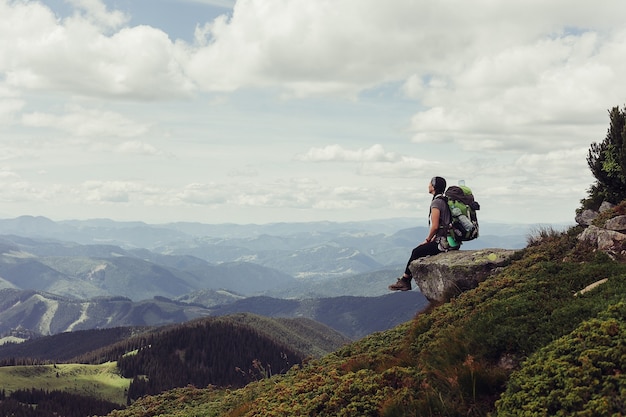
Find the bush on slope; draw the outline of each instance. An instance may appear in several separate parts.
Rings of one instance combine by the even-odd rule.
[[[506,391],[496,404],[497,415],[503,417],[540,415],[561,416],[597,416],[622,415],[626,414],[626,376],[623,372],[626,367],[626,303],[622,302],[610,307],[596,318],[585,321],[572,332],[558,339],[539,351],[526,361],[520,370],[512,375]]]

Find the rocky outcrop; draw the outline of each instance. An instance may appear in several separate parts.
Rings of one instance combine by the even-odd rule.
[[[626,240],[626,234],[616,231],[591,225],[586,228],[579,236],[579,240],[589,241],[598,249],[604,251],[614,251],[621,248]]]
[[[615,206],[612,204],[607,202],[603,202],[600,207],[597,211],[589,209],[585,209],[580,213],[575,216],[575,220],[579,225],[584,226],[590,226],[598,215],[604,212],[613,208]]]
[[[604,222],[604,225],[599,226],[593,223],[598,215],[615,207],[611,204],[603,203],[598,212],[590,210],[585,210],[576,217],[575,221],[586,229],[578,236],[579,240],[591,243],[593,247],[605,252],[612,256],[626,254],[626,215],[620,215],[610,218]]]
[[[411,263],[410,270],[422,294],[431,302],[444,302],[464,291],[477,287],[479,283],[503,266],[508,263],[515,251],[504,249],[483,249],[481,250],[458,250],[418,259]]]

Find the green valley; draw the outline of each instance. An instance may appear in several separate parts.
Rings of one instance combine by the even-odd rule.
[[[0,367],[0,384],[7,394],[19,390],[29,390],[34,389],[47,391],[58,390],[78,395],[92,397],[122,405],[126,405],[126,394],[131,380],[120,376],[115,362],[108,362],[100,365],[75,364],[32,365],[28,366],[10,366]]]

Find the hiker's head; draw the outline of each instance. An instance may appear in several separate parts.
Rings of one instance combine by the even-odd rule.
[[[435,194],[441,194],[445,191],[447,184],[445,179],[441,177],[436,176],[431,179],[431,180],[430,184]]]

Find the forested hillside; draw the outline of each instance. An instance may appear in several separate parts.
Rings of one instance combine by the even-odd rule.
[[[117,408],[121,408],[121,405],[91,398],[55,390],[51,391],[39,389],[30,389],[13,392],[8,398],[4,391],[0,392],[0,415],[8,417],[83,417],[96,414],[106,413]],[[30,404],[32,407],[26,407],[25,404]]]
[[[125,343],[124,354],[116,357],[119,371],[123,377],[132,379],[128,392],[129,401],[147,394],[154,394],[176,387],[190,385],[201,387],[210,385],[222,387],[241,387],[252,381],[286,372],[291,366],[299,364],[305,359],[327,354],[348,341],[331,330],[305,319],[274,320],[246,314],[229,317],[200,319],[180,325],[171,326],[157,332],[145,334],[130,339]]]
[[[135,352],[124,355],[118,359],[118,369],[124,377],[132,379],[128,393],[129,400],[134,400],[144,395],[158,393],[176,387],[191,385],[204,388],[209,385],[240,387],[251,381],[286,371],[294,364],[300,364],[305,357],[300,351],[261,335],[247,327],[230,321],[202,320],[173,328],[141,339]]]
[[[626,378],[622,372],[626,367],[626,352],[622,342],[626,339],[626,265],[618,257],[614,259],[578,238],[582,228],[577,226],[566,231],[543,230],[529,240],[529,246],[519,252],[510,265],[475,289],[419,315],[413,320],[391,330],[374,334],[322,358],[293,368],[285,375],[262,379],[238,390],[185,388],[141,399],[125,410],[112,411],[111,417],[170,416],[412,416],[427,415],[448,416],[521,415],[525,409],[533,409],[527,415],[555,415],[562,409],[565,415],[620,415],[626,412]],[[606,278],[606,282],[591,291],[580,293],[588,285]],[[626,206],[621,204],[603,217],[620,214]]]
[[[237,314],[232,316],[203,318],[186,323],[156,328],[125,328],[82,331],[36,339],[21,345],[7,346],[0,348],[16,355],[1,362],[0,383],[3,388],[0,398],[0,416],[44,417],[53,416],[82,417],[105,413],[146,394],[153,394],[177,387],[198,386],[241,387],[250,382],[284,372],[307,359],[321,357],[345,345],[349,340],[326,326],[308,319],[288,319],[270,318],[246,314]],[[73,411],[67,412],[67,403],[78,404]],[[78,356],[59,362],[60,357],[67,358],[71,353]],[[66,348],[68,353],[59,353]]]

